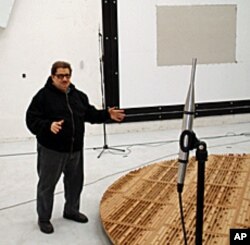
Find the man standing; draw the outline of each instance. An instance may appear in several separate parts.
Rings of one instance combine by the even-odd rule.
[[[94,106],[90,105],[87,95],[77,89],[71,82],[72,69],[69,63],[62,61],[57,61],[52,65],[51,74],[46,83],[33,98],[26,112],[26,123],[29,130],[36,136],[38,144],[37,149],[38,154],[37,167],[39,179],[37,187],[37,202],[38,224],[42,232],[47,233],[51,233],[54,231],[53,226],[50,221],[52,213],[55,187],[62,173],[64,174],[64,183],[65,201],[63,217],[78,222],[84,223],[88,222],[88,218],[79,211],[80,207],[80,197],[82,190],[84,178],[83,171],[83,152],[84,122],[97,123],[102,123],[110,119],[120,122],[124,119],[125,115],[123,110],[112,108],[105,110],[97,110]]]

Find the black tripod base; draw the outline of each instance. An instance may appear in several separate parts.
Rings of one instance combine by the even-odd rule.
[[[102,149],[102,150],[98,156],[96,157],[98,158],[102,157],[101,156],[105,151],[106,150],[113,150],[114,151],[125,152],[125,150],[116,148],[110,147],[106,144],[102,147],[92,148],[95,150]]]

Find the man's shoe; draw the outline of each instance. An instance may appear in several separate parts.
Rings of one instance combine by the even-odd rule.
[[[86,223],[88,222],[88,218],[83,214],[79,212],[77,213],[71,214],[67,214],[69,213],[64,212],[63,217],[66,219],[72,220],[78,222],[82,223]]]
[[[38,223],[40,230],[44,233],[49,234],[54,232],[54,230],[53,225],[49,222],[51,221],[40,221],[39,219]]]

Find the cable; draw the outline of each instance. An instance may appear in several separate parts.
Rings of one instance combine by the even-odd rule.
[[[181,221],[183,233],[184,244],[187,245],[187,237],[185,225],[184,215],[182,201],[182,193],[178,192],[179,201],[179,205],[180,211]]]
[[[137,166],[123,170],[110,174],[100,178],[88,183],[84,184],[84,187],[92,185],[99,182],[103,180],[119,174],[121,174],[141,167],[145,165],[149,164],[153,162],[158,161],[170,156],[177,155],[175,154],[171,154],[163,156],[162,157],[151,160],[152,161],[145,162]],[[4,210],[5,210],[13,208],[27,204],[36,201],[36,199],[32,199],[24,202],[21,202],[17,204],[12,205],[2,208],[0,208],[0,212]],[[59,191],[54,194],[54,196],[59,195],[64,193],[64,191]]]
[[[23,153],[18,153],[4,154],[0,155],[0,158],[4,157],[8,157],[23,156],[30,155],[34,155],[37,153],[35,152],[27,152]]]
[[[32,199],[27,201],[26,201],[11,205],[6,207],[0,208],[0,212],[6,210],[13,208],[14,208],[28,204],[33,202],[37,200],[36,199]]]
[[[158,141],[154,142],[153,140],[153,142],[137,143],[128,144],[118,145],[114,145],[114,147],[121,147],[136,146],[145,146],[150,145],[148,146],[160,144],[163,145],[165,144],[178,142],[178,140],[170,140],[168,141]],[[91,150],[97,147],[88,147],[84,149],[87,150]]]
[[[209,148],[214,148],[223,146],[232,145],[237,145],[238,144],[250,142],[250,140],[243,140],[241,141],[228,143],[220,144],[212,146],[209,146]]]
[[[84,186],[89,186],[97,183],[101,181],[116,175],[130,171],[131,171],[144,166],[153,162],[168,158],[170,157],[177,156],[178,153],[174,153],[166,155],[160,157],[143,163],[131,168],[126,169],[107,175],[88,183],[84,184]],[[151,142],[134,144],[130,144],[127,149],[131,152],[130,148],[138,145],[139,146],[148,146],[152,144],[157,144],[165,142],[165,144],[169,143],[178,142],[174,140],[170,140],[172,141],[167,141]],[[18,203],[16,204],[1,208],[0,207],[0,211],[1,211],[13,208],[31,203],[35,201],[36,201],[36,199],[32,199],[27,201]],[[211,146],[208,147],[212,148],[220,147],[222,146],[233,145],[250,142],[250,140],[241,140],[243,141],[225,143]],[[25,154],[26,153],[10,154],[0,155],[0,157],[13,156],[15,156],[32,155],[37,153],[30,152]],[[250,133],[242,133],[240,134],[228,135],[224,135],[225,138],[226,137],[245,136],[249,136],[250,134]],[[219,138],[224,136],[212,136],[210,137],[203,137],[203,139],[210,139]],[[56,193],[53,195],[58,195],[64,193],[64,191],[60,191]]]
[[[178,142],[180,140],[171,140],[167,141],[158,141],[152,142],[138,143],[128,144],[118,145],[114,145],[114,147],[124,147],[133,146],[131,147],[138,146],[148,146],[160,144],[164,145],[165,144]],[[243,136],[248,137],[250,136],[250,132],[246,132],[237,134],[233,132],[228,132],[227,134],[221,135],[209,136],[200,138],[201,140],[206,139],[217,139],[231,137]],[[18,153],[4,154],[0,154],[0,158],[3,157],[10,157],[21,156],[30,155],[34,155],[37,153],[35,152],[27,152],[23,153]],[[94,150],[92,149],[96,147],[87,147],[83,149],[86,150]],[[119,155],[123,155],[121,154],[116,154]]]
[[[161,160],[167,158],[167,157],[176,156],[177,153],[173,153],[175,154],[171,154],[160,157],[141,164],[134,167],[133,167],[123,170],[107,175],[96,180],[86,184],[83,186],[88,186],[99,182],[100,181],[113,176],[123,173],[137,169],[149,164],[153,162]]]

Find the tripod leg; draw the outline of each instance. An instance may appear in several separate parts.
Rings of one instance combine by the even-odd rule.
[[[123,149],[121,149],[110,147],[106,144],[102,147],[99,147],[93,148],[94,150],[101,149],[102,149],[102,150],[97,157],[98,158],[102,157],[101,156],[105,151],[106,150],[110,150],[124,152],[126,151]]]
[[[120,149],[116,148],[108,147],[108,149],[114,150],[122,152],[126,152],[125,151],[124,149]]]
[[[97,157],[98,158],[100,158],[103,153],[104,153],[105,149],[103,147],[103,149]]]

